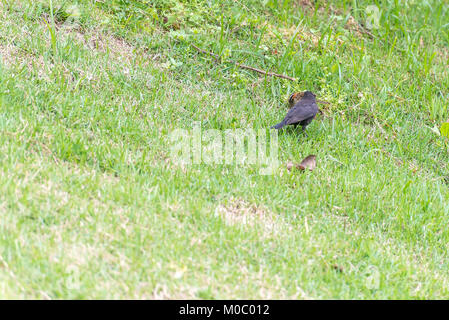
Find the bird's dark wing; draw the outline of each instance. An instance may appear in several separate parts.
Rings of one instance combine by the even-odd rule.
[[[315,116],[317,112],[317,107],[315,103],[316,102],[310,101],[300,101],[291,109],[289,111],[284,119],[284,121],[285,125],[294,124],[309,118]]]

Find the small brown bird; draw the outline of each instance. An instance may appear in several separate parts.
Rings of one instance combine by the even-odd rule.
[[[271,127],[273,129],[280,129],[287,125],[294,125],[295,129],[298,124],[302,126],[304,132],[306,128],[311,122],[315,117],[319,110],[316,103],[316,98],[315,94],[310,91],[306,91],[304,92],[299,92],[295,93],[290,96],[289,101],[290,106],[293,106],[288,112],[286,116],[283,121]]]

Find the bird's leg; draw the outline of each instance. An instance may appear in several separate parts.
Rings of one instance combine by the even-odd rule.
[[[302,132],[306,135],[304,136],[308,137],[308,135],[306,131],[306,126],[302,126]]]

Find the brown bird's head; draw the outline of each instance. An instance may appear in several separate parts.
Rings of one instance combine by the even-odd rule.
[[[313,92],[309,91],[306,91],[302,92],[296,92],[291,95],[290,96],[288,101],[291,108],[294,105],[304,97],[305,98],[315,98],[316,96]]]
[[[296,92],[289,96],[288,102],[290,106],[291,107],[303,97],[304,93],[305,92]]]

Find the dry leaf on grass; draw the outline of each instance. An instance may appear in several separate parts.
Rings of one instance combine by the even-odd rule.
[[[299,170],[303,170],[308,169],[311,171],[313,171],[316,167],[316,156],[314,155],[310,155],[303,159],[303,160],[300,164],[296,164],[296,166],[292,161],[288,162],[286,166],[288,171],[291,171],[293,168],[294,167]]]
[[[314,155],[309,155],[299,164],[298,169],[303,170],[308,169],[312,171],[313,170],[316,168],[316,156]]]

